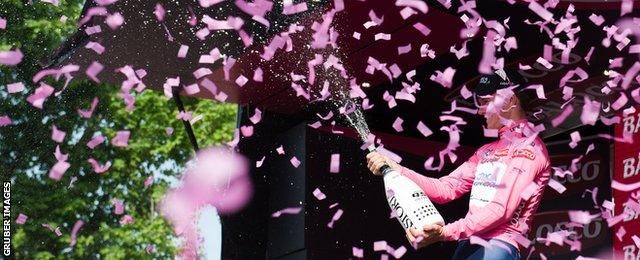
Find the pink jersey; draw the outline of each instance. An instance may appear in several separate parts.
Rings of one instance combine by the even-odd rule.
[[[422,188],[425,193],[434,203],[443,204],[458,198],[471,191],[468,214],[464,218],[448,224],[443,227],[444,239],[450,241],[468,238],[473,235],[485,239],[497,238],[518,247],[514,236],[519,235],[525,236],[532,218],[541,200],[544,189],[550,178],[550,164],[547,150],[543,142],[535,135],[528,136],[532,125],[525,120],[519,120],[501,128],[499,132],[499,139],[480,148],[465,162],[448,175],[437,179],[424,176],[403,167],[400,173],[409,178]]]

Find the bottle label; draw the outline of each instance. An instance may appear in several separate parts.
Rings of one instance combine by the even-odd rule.
[[[407,229],[414,226],[406,211],[402,208],[395,196],[391,196],[388,200],[390,206],[393,211],[394,209],[397,218],[401,224],[405,229]]]

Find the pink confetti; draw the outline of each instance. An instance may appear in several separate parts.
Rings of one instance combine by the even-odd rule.
[[[399,117],[397,117],[392,126],[397,132],[402,132],[403,130],[402,125],[403,121],[404,120]]]
[[[425,137],[426,137],[430,136],[433,132],[421,121],[419,121],[417,125],[417,128],[420,133]]]
[[[25,88],[24,84],[21,82],[17,82],[15,83],[9,84],[7,85],[7,89],[8,93],[12,94],[15,93],[22,92]]]
[[[22,61],[23,56],[22,52],[18,49],[14,50],[16,51],[0,51],[0,64],[12,66],[14,66],[18,64]]]
[[[103,143],[105,139],[102,135],[99,135],[93,138],[87,143],[87,147],[88,147],[93,150],[98,145]]]
[[[70,246],[73,247],[76,243],[77,237],[77,233],[84,224],[85,223],[81,220],[77,220],[74,224],[73,228],[72,229],[70,240]]]
[[[120,224],[122,225],[125,225],[130,224],[134,222],[134,218],[131,216],[127,214],[128,215],[124,215],[120,220]]]
[[[178,52],[177,57],[181,58],[185,58],[188,52],[189,48],[189,46],[185,45],[181,45],[181,46]]]
[[[535,61],[537,62],[544,66],[545,68],[549,69],[553,68],[553,66],[549,61],[542,57],[540,57]]]
[[[559,192],[557,193],[562,193],[566,190],[567,190],[562,183],[559,182],[552,178],[550,179],[549,180],[549,186],[555,190]]]
[[[78,112],[81,117],[86,118],[90,118],[95,110],[98,104],[99,100],[97,97],[94,97],[94,98],[92,101],[90,108],[87,110],[78,109]]]
[[[258,124],[261,120],[262,116],[262,112],[257,108],[255,108],[254,113],[255,114],[248,119],[254,124]]]
[[[620,16],[624,16],[626,14],[631,13],[631,12],[633,9],[633,4],[634,6],[633,0],[622,0],[620,9],[621,11]],[[639,245],[640,248],[640,243],[636,242],[636,245]]]
[[[316,199],[320,200],[324,200],[326,197],[327,196],[323,193],[322,192],[319,188],[317,188],[313,191],[313,195],[317,198]]]
[[[154,176],[153,175],[149,175],[151,176],[148,176],[145,180],[143,184],[145,189],[146,188],[147,188],[153,184],[154,180]]]
[[[290,159],[290,163],[296,168],[298,168],[301,163],[297,158],[298,157],[294,156]]]
[[[122,200],[113,198],[112,201],[111,201],[115,208],[114,209],[114,214],[119,215],[123,214],[124,212],[124,204]]]
[[[66,134],[64,131],[60,131],[55,125],[53,125],[52,130],[52,137],[51,135],[52,140],[53,140],[58,143],[62,143]]]
[[[557,127],[559,125],[563,122],[564,122],[567,117],[573,112],[573,108],[570,104],[570,106],[565,107],[562,112],[558,116],[553,119],[552,120],[552,125],[553,127]]]
[[[128,146],[128,142],[130,135],[130,131],[118,131],[116,134],[116,135],[112,140],[111,142],[113,146],[120,147],[126,147]]]
[[[478,71],[483,74],[492,74],[493,70],[492,71],[491,65],[495,63],[496,59],[495,54],[495,46],[493,40],[496,35],[495,31],[489,30],[486,35],[484,40],[483,47],[483,51],[482,58],[478,67]]]
[[[21,213],[20,212],[15,222],[20,225],[21,225],[25,224],[28,218],[29,217]]]
[[[331,220],[327,225],[327,227],[332,228],[333,228],[335,222],[339,220],[341,217],[343,213],[343,211],[342,209],[338,209],[333,216]]]
[[[7,22],[6,19],[0,17],[0,29],[6,29]]]
[[[572,222],[573,222],[585,225],[588,224],[598,217],[598,214],[591,216],[588,211],[582,211],[572,210],[568,212],[568,214],[571,221]]]
[[[27,101],[33,105],[35,107],[41,109],[43,108],[43,104],[47,97],[49,97],[54,92],[54,88],[46,84],[41,82],[41,86],[34,91],[36,92],[28,97],[27,96]]]
[[[593,22],[595,25],[599,26],[603,25],[602,24],[605,20],[601,15],[597,15],[593,13],[589,16],[589,20]]]
[[[236,77],[235,83],[241,87],[243,87],[248,81],[248,80],[245,76],[241,75],[237,78]]]
[[[175,130],[171,127],[167,127],[166,129],[165,127],[165,134],[168,136],[172,135],[172,134],[174,131]]]
[[[94,34],[99,33],[101,32],[101,28],[100,25],[95,25],[97,26],[87,27],[85,30],[85,31],[87,35],[91,35]]]
[[[104,66],[98,62],[96,61],[95,61],[87,68],[86,73],[86,75],[91,79],[97,83],[100,83],[100,81],[97,77],[97,76],[104,68]]]
[[[389,34],[382,33],[378,33],[374,35],[374,40],[376,41],[381,39],[384,40],[389,40],[391,39],[391,35]]]
[[[107,16],[106,21],[107,25],[113,30],[117,29],[119,27],[124,23],[124,19],[122,15],[119,13],[115,13],[112,15]]]
[[[620,226],[616,232],[616,236],[620,242],[623,238],[626,233],[627,233],[624,227],[625,226]]]
[[[154,12],[153,12],[159,22],[162,22],[164,19],[165,13],[166,13],[164,8],[163,7],[160,3],[156,3],[155,7]]]
[[[353,256],[359,258],[363,258],[363,249],[358,248],[356,247],[352,247],[352,250]]]
[[[249,137],[253,135],[253,126],[241,126],[240,129],[241,132],[244,137]]]
[[[291,208],[287,208],[274,212],[271,216],[275,218],[278,217],[279,217],[284,214],[298,214],[301,212],[302,208],[303,207],[289,207]]]
[[[428,36],[429,35],[431,31],[428,27],[423,24],[419,22],[416,23],[412,26],[424,35],[424,36]]]
[[[93,169],[97,174],[101,174],[105,172],[110,168],[111,164],[111,162],[108,162],[104,165],[100,165],[95,159],[91,158],[90,158],[86,161],[90,163]]]
[[[513,234],[513,237],[516,242],[521,245],[525,248],[529,248],[531,241],[522,235],[518,233],[514,233],[516,234]]]
[[[411,51],[412,47],[411,48],[411,43],[408,44],[404,46],[401,46],[397,47],[398,53],[398,55],[405,54],[405,53],[409,53]]]
[[[386,251],[386,250],[388,246],[386,241],[375,241],[373,245],[374,249],[375,252],[382,251]]]
[[[553,14],[543,7],[537,2],[535,1],[531,1],[528,6],[528,8],[538,15],[546,21],[551,21],[553,18]]]
[[[10,125],[12,124],[12,120],[7,116],[0,116],[0,127],[1,127],[5,126]]]
[[[340,154],[332,154],[331,156],[330,169],[330,173],[339,173],[340,169]]]
[[[266,156],[263,156],[260,160],[256,161],[256,168],[260,168],[263,164],[265,159],[266,159]]]
[[[546,98],[544,90],[544,86],[541,84],[536,84],[526,87],[526,89],[535,89],[536,91],[537,97],[540,99],[546,99]]]
[[[616,190],[626,192],[632,191],[636,190],[640,188],[640,182],[638,182],[631,184],[623,184],[615,180],[612,180],[611,183],[611,187]]]
[[[294,5],[289,2],[289,4],[284,4],[283,12],[282,13],[286,15],[290,15],[300,13],[308,10],[307,3],[305,2],[299,3]],[[287,3],[287,1],[284,2]]]

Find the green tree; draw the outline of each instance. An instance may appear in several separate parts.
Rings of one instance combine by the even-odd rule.
[[[49,55],[73,32],[84,1],[78,0],[62,0],[59,7],[36,1],[31,5],[19,0],[2,0],[0,4],[0,17],[7,19],[7,28],[0,31],[0,52],[19,48],[24,54],[23,62],[13,67],[0,65],[0,116],[9,116],[14,123],[0,128],[0,169],[3,179],[12,181],[12,223],[14,255],[26,259],[99,258],[113,259],[150,257],[145,251],[147,245],[155,245],[154,258],[171,258],[177,251],[177,244],[170,225],[156,211],[157,204],[169,186],[169,180],[179,175],[186,161],[192,156],[193,152],[181,121],[176,119],[177,110],[173,102],[160,93],[148,90],[135,95],[135,109],[129,112],[119,94],[119,87],[76,79],[58,96],[49,96],[42,110],[32,106],[25,100],[38,86],[31,82],[31,78],[40,68],[37,61]],[[184,98],[185,107],[196,115],[203,115],[202,119],[194,124],[194,130],[202,148],[231,140],[235,128],[236,106],[205,100]],[[56,159],[53,154],[57,144],[51,138],[53,125],[67,133],[60,147],[62,152],[69,155],[68,161],[71,165],[59,182],[51,179],[47,176]],[[121,215],[115,215],[111,201],[114,197],[125,201],[126,213],[135,219],[132,224],[120,225]],[[131,131],[128,147],[113,147],[109,141],[121,130]],[[89,120],[82,117],[75,111],[89,108],[93,97],[99,97],[99,105]],[[78,233],[76,246],[69,246],[71,230],[77,219],[86,222]],[[110,169],[102,174],[95,173],[88,161],[92,157],[101,164],[112,163]],[[27,88],[21,93],[9,94],[4,86],[15,82],[23,82]],[[99,133],[108,139],[92,150],[85,144]],[[18,213],[26,214],[29,218],[23,226],[14,224]],[[45,80],[58,91],[62,89],[63,81],[58,82],[49,77]],[[59,237],[41,224],[59,227],[63,234]],[[144,182],[150,174],[156,176],[154,184],[145,189]],[[164,132],[168,126],[175,130],[171,136]],[[62,14],[70,18],[65,22],[59,21]],[[72,186],[68,187],[72,177],[78,178]]]

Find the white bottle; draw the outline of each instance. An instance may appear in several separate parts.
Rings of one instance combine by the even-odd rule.
[[[444,220],[430,200],[419,186],[410,179],[402,175],[385,164],[380,170],[383,174],[383,180],[385,188],[387,192],[387,199],[390,207],[395,213],[396,217],[404,229],[413,228],[420,230],[427,224],[433,224],[444,225]]]

